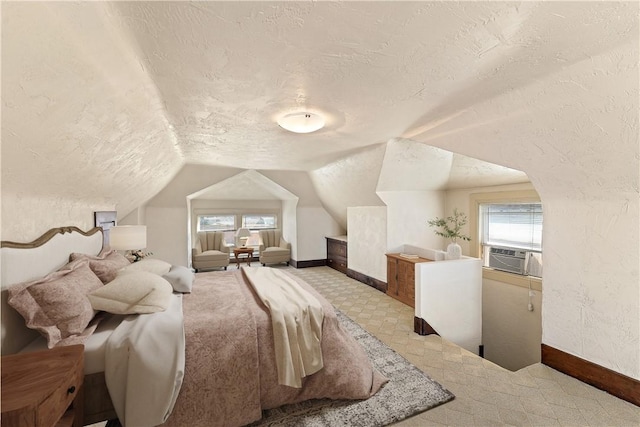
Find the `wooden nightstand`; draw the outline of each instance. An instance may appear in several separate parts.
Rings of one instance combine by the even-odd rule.
[[[5,356],[1,359],[1,426],[39,427],[66,426],[82,427],[83,411],[84,347],[80,345],[53,348],[49,350]]]

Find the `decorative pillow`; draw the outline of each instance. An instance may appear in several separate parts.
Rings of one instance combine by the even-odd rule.
[[[130,265],[130,262],[121,254],[114,250],[110,250],[106,252],[101,252],[98,256],[94,256],[78,253],[72,253],[70,256],[70,261],[75,261],[79,259],[85,259],[89,260],[89,265],[91,269],[100,279],[103,283],[107,283],[113,280],[116,276],[118,270],[126,266]]]
[[[115,279],[103,286],[88,295],[92,307],[96,310],[101,310],[116,314],[143,314],[164,311],[168,307],[173,291],[171,284],[160,276],[153,273],[142,271],[137,271],[118,275]]]
[[[182,266],[172,266],[170,271],[162,276],[165,279],[172,285],[174,291],[184,293],[190,293],[192,289],[192,285],[195,278],[195,275],[192,270],[186,267]]]
[[[121,269],[118,273],[136,271],[145,271],[153,273],[161,276],[169,272],[171,268],[171,264],[167,262],[158,259],[148,258],[130,264]]]
[[[81,335],[95,314],[87,297],[90,292],[103,286],[102,282],[91,270],[88,261],[74,263],[69,269],[56,271],[40,279],[15,285],[8,289],[8,303],[24,317],[27,327],[37,330],[47,338],[47,344],[50,349],[59,342],[69,337]]]

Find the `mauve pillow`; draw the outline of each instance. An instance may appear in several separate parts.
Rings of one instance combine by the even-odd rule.
[[[164,278],[171,284],[175,292],[186,293],[190,293],[192,289],[192,285],[195,278],[195,275],[192,270],[186,267],[182,266],[172,266],[170,271],[162,276]]]
[[[73,253],[70,256],[70,261],[74,261],[82,259],[87,259],[89,262],[89,266],[96,276],[98,276],[103,283],[107,283],[113,280],[116,276],[118,270],[131,264],[127,258],[123,255],[114,250],[110,250],[101,253],[97,256],[92,256],[87,254]]]
[[[50,349],[61,341],[69,337],[82,335],[95,313],[87,297],[90,292],[103,286],[101,281],[90,268],[88,261],[71,264],[69,269],[56,271],[40,279],[15,285],[8,289],[8,303],[24,317],[27,327],[37,330],[47,338],[47,344]]]

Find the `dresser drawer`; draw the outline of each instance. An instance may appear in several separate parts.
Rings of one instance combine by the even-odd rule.
[[[347,272],[347,259],[342,257],[334,257],[332,258],[328,258],[327,260],[327,264],[328,266],[346,274]]]
[[[37,426],[47,426],[51,419],[59,419],[67,410],[80,391],[83,379],[83,372],[76,371],[70,373],[69,378],[61,382],[59,387],[40,404],[37,413]]]
[[[346,240],[340,239],[336,239],[327,237],[327,266],[335,269],[345,274],[347,273],[347,244]]]
[[[337,241],[328,240],[327,245],[327,252],[328,258],[333,258],[338,257],[347,258],[347,247],[346,243],[336,242]]]

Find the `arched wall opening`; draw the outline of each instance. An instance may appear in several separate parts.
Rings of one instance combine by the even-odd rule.
[[[297,221],[296,208],[299,198],[288,190],[254,170],[247,170],[231,177],[190,194],[186,196],[188,216],[187,228],[189,232],[187,238],[187,248],[192,248],[197,237],[199,215],[211,214],[223,214],[235,216],[267,214],[275,216],[276,222],[276,228],[281,229],[285,238],[292,243],[292,258],[297,259]],[[187,257],[191,265],[191,253],[189,249]],[[237,220],[234,229],[240,228],[241,224]]]
[[[386,252],[398,252],[405,245],[444,250],[448,242],[437,236],[427,224],[428,219],[450,215],[455,207],[470,217],[464,233],[475,235],[471,242],[462,242],[464,255],[479,257],[477,230],[478,217],[475,199],[495,192],[510,196],[514,202],[530,199],[540,200],[534,186],[524,172],[457,154],[411,140],[398,139],[387,142],[374,192],[385,205],[379,206],[347,206],[347,230],[349,250],[348,268],[386,283]],[[498,273],[486,268],[483,280],[483,341],[485,358],[512,371],[540,361],[542,280],[516,274]],[[471,222],[476,224],[475,230],[471,230]],[[533,307],[533,311],[529,311],[529,302]]]

